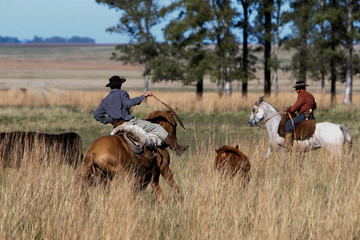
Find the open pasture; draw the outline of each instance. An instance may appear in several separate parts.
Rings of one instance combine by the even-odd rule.
[[[190,148],[184,156],[178,157],[171,151],[171,168],[181,191],[181,201],[174,201],[171,189],[164,180],[159,179],[167,202],[163,205],[158,204],[150,187],[134,196],[122,177],[116,178],[108,189],[91,187],[88,204],[82,205],[75,179],[77,171],[56,161],[48,166],[29,161],[18,169],[1,169],[0,185],[1,199],[0,238],[14,238],[21,239],[38,238],[102,239],[106,238],[145,239],[228,239],[254,238],[258,239],[355,238],[360,237],[360,225],[357,217],[360,213],[359,204],[360,171],[358,142],[360,125],[355,119],[360,119],[358,95],[353,98],[358,102],[350,106],[338,105],[332,107],[324,101],[316,112],[317,121],[330,121],[342,123],[348,126],[354,137],[354,159],[344,158],[339,160],[322,150],[309,153],[280,153],[264,163],[263,158],[267,145],[267,137],[265,128],[250,128],[247,123],[253,105],[259,95],[251,94],[244,100],[239,93],[229,97],[217,98],[216,93],[205,93],[203,102],[192,101],[193,93],[155,92],[158,97],[173,107],[178,107],[178,114],[186,126],[185,130],[179,128],[177,136],[181,144],[191,144]],[[82,136],[84,152],[97,137],[108,134],[112,129],[93,120],[92,111],[106,92],[80,91],[73,93],[51,94],[45,98],[23,92],[25,101],[18,103],[16,97],[11,98],[12,91],[7,91],[8,96],[1,100],[0,126],[2,130],[32,130],[55,133],[73,130]],[[246,188],[241,188],[241,179],[225,180],[212,170],[216,154],[215,150],[224,144],[236,146],[248,156],[251,164],[250,181]],[[150,98],[147,103],[136,107],[133,113],[142,119],[151,110],[164,108],[161,104]],[[294,93],[285,93],[280,97],[270,97],[266,100],[280,109],[293,101]],[[130,91],[130,96],[136,96],[140,92]],[[317,95],[318,103],[322,101],[321,95]]]
[[[0,44],[0,89],[27,88],[45,95],[49,91],[78,90],[95,90],[104,89],[104,84],[111,75],[120,75],[126,77],[128,80],[126,84],[127,89],[132,89],[143,90],[143,85],[142,66],[136,65],[125,65],[120,62],[115,62],[109,59],[114,49],[115,45],[53,45],[55,44],[41,45],[22,44],[14,45]],[[262,92],[264,87],[263,78],[263,53],[258,51],[255,55],[258,57],[257,66],[256,79],[250,81],[248,86],[249,92]],[[192,86],[184,86],[180,83],[176,82],[149,83],[150,89],[170,91],[195,91],[194,82]],[[295,81],[291,76],[290,72],[279,71],[279,91],[289,92]],[[289,64],[293,52],[280,49],[278,60],[283,65]],[[209,80],[209,75],[204,78],[204,91],[216,91],[216,85]],[[309,79],[310,86],[307,88],[313,92],[320,92],[320,82],[315,82]],[[355,93],[360,93],[360,85],[359,76],[355,76],[353,88]],[[233,82],[233,91],[241,91],[241,82]],[[337,83],[337,92],[343,94],[345,84]],[[330,82],[326,81],[326,91],[329,92],[330,88]],[[355,50],[359,51],[360,45],[355,45]],[[344,99],[337,99],[340,101]]]
[[[76,180],[77,169],[61,163],[61,159],[51,159],[50,164],[41,164],[36,161],[38,155],[43,153],[34,148],[19,168],[0,168],[0,239],[356,239],[360,238],[360,174],[359,141],[360,97],[356,80],[352,106],[340,104],[343,98],[341,89],[334,105],[329,104],[330,96],[319,92],[319,83],[311,83],[310,91],[314,93],[318,106],[315,115],[318,122],[327,121],[345,124],[350,130],[354,139],[353,158],[337,158],[322,150],[306,153],[277,153],[267,161],[262,160],[269,142],[265,127],[251,128],[248,123],[252,107],[262,93],[262,81],[255,80],[251,82],[248,98],[242,98],[235,82],[233,96],[218,98],[214,85],[207,80],[203,100],[197,101],[192,86],[182,86],[177,83],[155,84],[150,86],[156,96],[176,110],[187,129],[178,128],[177,135],[179,143],[192,145],[181,158],[171,152],[171,169],[180,188],[181,200],[175,201],[170,187],[160,177],[160,183],[165,199],[165,205],[158,204],[150,187],[134,195],[127,183],[127,176],[119,176],[105,189],[99,186],[90,188],[87,205],[83,203]],[[129,89],[130,98],[142,94],[141,68],[113,63],[108,59],[114,46],[88,47],[45,47],[41,50],[28,47],[0,46],[2,51],[0,55],[0,131],[35,131],[51,133],[76,132],[82,137],[83,153],[95,139],[111,132],[112,127],[95,121],[92,114],[107,91],[104,86],[110,75],[117,74],[129,77],[124,89]],[[251,165],[249,184],[242,189],[242,179],[224,179],[212,170],[217,149],[224,145],[237,146],[249,158]],[[291,89],[293,81],[284,73],[281,79],[283,91],[277,96],[273,95],[264,99],[280,110],[294,103],[297,94]],[[132,112],[136,117],[143,118],[151,111],[164,109],[163,105],[149,96],[147,102],[135,107]],[[284,54],[284,61],[290,57]]]

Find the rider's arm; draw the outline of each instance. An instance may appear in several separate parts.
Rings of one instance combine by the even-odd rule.
[[[293,106],[289,107],[288,110],[289,111],[292,113],[296,112],[294,111],[298,111],[302,108],[301,107],[304,103],[304,98],[303,100],[302,96],[299,95],[296,102]]]
[[[98,121],[104,124],[111,123],[112,121],[112,119],[110,117],[106,116],[106,112],[104,108],[102,102],[99,107],[95,110],[94,114],[94,118]]]
[[[314,98],[314,103],[312,109],[312,110],[316,110],[317,106]]]
[[[122,93],[120,95],[121,101],[124,107],[128,109],[132,107],[133,106],[140,104],[144,99],[144,96],[142,95],[138,97],[133,98],[131,99],[126,91],[122,91]]]

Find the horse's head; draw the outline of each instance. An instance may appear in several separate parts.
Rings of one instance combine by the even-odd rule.
[[[176,131],[177,123],[175,119],[176,118],[179,122],[181,126],[185,129],[185,128],[182,122],[176,113],[176,108],[175,110],[171,109],[172,110],[156,111],[152,112],[145,117],[145,119],[153,123],[156,123],[160,125],[167,131],[169,135],[176,139]]]
[[[253,127],[257,126],[258,123],[263,120],[265,116],[265,112],[263,108],[261,106],[263,102],[263,96],[261,96],[257,101],[254,106],[252,110],[252,112],[250,118],[248,122],[251,127]]]
[[[224,160],[230,156],[228,155],[231,155],[235,153],[236,155],[239,149],[239,147],[237,144],[235,148],[230,146],[225,145],[218,149],[215,149],[216,153],[217,153],[217,157],[222,159],[223,160]]]

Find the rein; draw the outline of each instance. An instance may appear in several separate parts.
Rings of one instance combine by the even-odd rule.
[[[284,111],[278,111],[278,112],[265,119],[264,121],[259,123],[259,124],[256,125],[259,126],[266,123],[266,122],[275,116],[283,112]],[[258,112],[257,108],[256,111],[255,111],[253,119],[255,119],[256,115],[257,111]]]
[[[264,124],[265,123],[273,117],[283,112],[284,111],[278,111],[278,112],[269,117],[264,120]]]

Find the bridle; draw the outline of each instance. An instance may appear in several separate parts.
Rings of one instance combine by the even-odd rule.
[[[278,112],[266,118],[264,121],[257,124],[255,125],[257,126],[261,126],[259,125],[264,124],[272,118],[277,115],[281,113],[283,113],[283,111],[278,111]],[[260,104],[258,104],[257,106],[256,104],[256,108],[255,111],[253,115],[253,120],[255,123],[256,114],[259,112],[258,107]]]
[[[170,135],[169,133],[170,137],[173,137],[174,132],[175,134],[176,128],[176,123],[175,119],[172,118],[172,116],[168,117],[175,122],[173,123],[169,121],[168,122],[169,126],[170,124]]]

